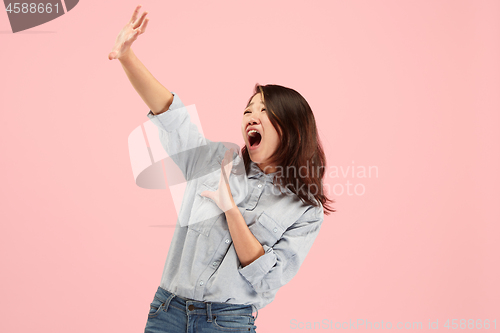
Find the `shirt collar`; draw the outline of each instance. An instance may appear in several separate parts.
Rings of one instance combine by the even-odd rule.
[[[273,182],[274,177],[277,172],[269,173],[267,174],[263,172],[255,162],[251,161],[250,162],[250,169],[248,174],[248,178],[259,178],[263,177],[267,180],[265,181]]]

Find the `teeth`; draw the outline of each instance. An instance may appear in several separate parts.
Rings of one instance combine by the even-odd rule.
[[[260,133],[256,130],[250,130],[249,132],[248,130],[248,135],[252,137],[256,134],[254,133]]]

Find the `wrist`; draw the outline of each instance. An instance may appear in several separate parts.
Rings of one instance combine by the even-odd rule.
[[[226,217],[231,217],[241,215],[241,214],[238,207],[237,206],[233,204],[233,207],[226,211],[225,210]]]
[[[129,48],[126,52],[121,54],[121,55],[118,59],[119,61],[123,63],[126,62],[130,62],[133,56],[133,53],[131,48]]]

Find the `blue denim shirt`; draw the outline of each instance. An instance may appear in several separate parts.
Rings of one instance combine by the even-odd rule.
[[[186,182],[185,192],[164,268],[160,285],[164,289],[182,297],[205,302],[222,302],[253,305],[259,310],[272,302],[279,288],[288,283],[297,273],[319,232],[324,218],[322,206],[316,207],[305,204],[289,190],[281,191],[273,184],[273,174],[265,174],[255,163],[251,162],[250,173],[245,173],[242,159],[236,154],[229,180],[233,198],[252,233],[262,245],[265,253],[245,267],[241,266],[235,250],[224,214],[211,199],[199,195],[204,190],[217,190],[220,177],[220,163],[227,148],[223,143],[210,141],[201,135],[196,125],[191,122],[189,113],[177,94],[173,92],[174,98],[169,110],[155,116],[150,109],[147,117],[158,127],[161,144],[169,156],[181,170]]]

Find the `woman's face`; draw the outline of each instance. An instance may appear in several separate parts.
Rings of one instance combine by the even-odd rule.
[[[269,165],[269,160],[278,147],[280,142],[280,138],[278,133],[270,121],[268,117],[266,108],[261,98],[261,94],[257,93],[252,99],[249,105],[244,111],[242,122],[242,133],[250,158],[253,162],[257,163],[261,170],[262,170],[266,173],[274,172],[275,170],[274,166]]]

